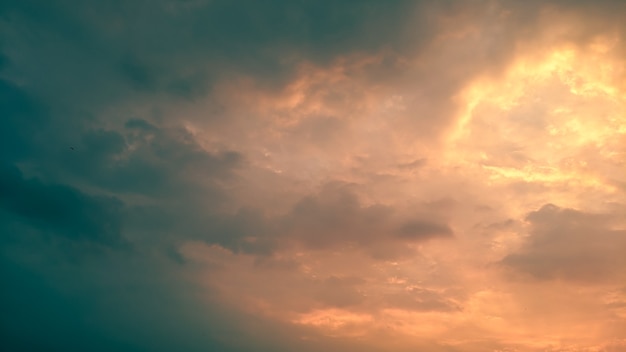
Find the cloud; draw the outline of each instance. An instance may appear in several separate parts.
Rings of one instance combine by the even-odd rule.
[[[618,280],[623,274],[624,261],[623,252],[626,248],[626,233],[623,227],[620,227],[615,214],[601,214],[589,213],[567,208],[561,208],[548,203],[538,210],[529,213],[526,219],[531,227],[529,236],[526,242],[519,250],[512,253],[503,258],[500,264],[516,272],[537,280],[566,280],[582,283]]]
[[[333,182],[325,185],[318,194],[306,197],[297,202],[290,211],[281,221],[288,235],[284,240],[300,242],[309,248],[320,249],[335,247],[357,246],[371,252],[375,256],[383,257],[399,255],[410,252],[402,249],[407,245],[413,242],[425,241],[430,239],[452,237],[452,231],[447,224],[438,222],[433,219],[418,219],[425,215],[408,213],[409,220],[403,220],[404,209],[396,209],[381,204],[363,205],[355,192],[350,190],[350,185],[337,182]]]
[[[384,305],[390,308],[401,309],[408,311],[413,311],[426,312],[430,311],[449,312],[453,312],[461,310],[460,306],[444,293],[444,294],[432,290],[415,287],[409,287],[409,288],[393,294],[388,295],[384,297]]]
[[[614,291],[624,265],[624,227],[621,221],[623,146],[625,25],[623,1],[532,1],[448,2],[404,1],[160,0],[149,2],[8,0],[0,3],[0,273],[8,289],[0,291],[0,341],[16,350],[213,350],[228,351],[471,350],[568,348],[577,349],[620,346],[623,292]],[[497,276],[486,264],[496,260],[508,277]],[[560,203],[525,214],[547,200]]]
[[[452,236],[452,231],[449,226],[425,221],[424,221],[411,221],[402,225],[398,232],[398,237],[409,240],[414,240],[423,239],[431,237],[444,236]]]
[[[365,283],[364,279],[357,277],[343,277],[331,276],[326,279],[316,295],[316,300],[329,307],[343,308],[357,305],[363,302],[365,297],[358,290],[359,286]]]
[[[4,166],[0,171],[0,191],[3,195],[0,201],[0,207],[5,211],[20,217],[29,224],[33,225],[45,233],[49,230],[58,235],[74,241],[85,241],[108,246],[120,246],[124,243],[121,232],[121,217],[122,203],[114,198],[89,196],[74,188],[68,186],[55,184],[45,184],[36,179],[25,179],[18,169]]]
[[[75,177],[79,177],[102,188],[118,192],[137,193],[150,197],[169,196],[177,196],[190,191],[185,189],[190,184],[197,185],[200,181],[224,179],[232,176],[232,171],[241,164],[243,158],[239,153],[232,151],[219,151],[214,153],[203,150],[194,140],[188,131],[179,128],[161,129],[142,120],[128,120],[126,129],[121,131],[101,130],[91,130],[85,131],[74,153],[67,153],[63,158],[63,166]]]
[[[298,337],[307,332],[294,330],[289,326],[279,326],[257,316],[246,314],[213,300],[215,295],[206,289],[199,292],[196,286],[183,279],[183,272],[172,268],[170,264],[149,255],[138,256],[134,253],[111,253],[84,261],[79,265],[64,265],[56,261],[45,261],[45,269],[31,263],[17,262],[8,256],[2,256],[0,276],[6,284],[0,295],[0,307],[5,312],[0,319],[0,333],[3,349],[21,351],[44,349],[54,351],[81,351],[87,349],[98,351],[168,351],[179,347],[189,351],[204,351],[208,348],[228,352],[255,350],[266,351],[286,351],[297,342],[290,338],[276,338],[287,331]],[[54,250],[44,246],[49,253]]]
[[[235,5],[227,1],[204,1],[184,5],[165,0],[146,6],[117,1],[104,6],[96,2],[51,5],[41,1],[10,1],[3,6],[3,25],[10,58],[21,56],[20,66],[29,68],[23,74],[46,71],[54,82],[66,81],[64,90],[56,90],[54,84],[39,83],[34,88],[44,94],[67,102],[80,95],[82,106],[122,99],[127,95],[163,94],[186,99],[195,99],[210,91],[214,80],[238,74],[252,75],[269,84],[280,84],[289,78],[296,62],[304,58],[323,64],[339,55],[356,51],[375,51],[382,46],[401,47],[408,38],[395,36],[402,31],[403,22],[397,19],[411,15],[412,1],[402,1],[383,6],[375,1],[335,3],[331,1],[295,3],[275,1],[261,5],[251,1]],[[40,41],[46,41],[48,45],[29,45],[19,40],[19,30],[27,31]],[[37,64],[29,58],[46,56],[47,60]],[[99,84],[90,84],[95,76]],[[36,76],[26,76],[29,81]]]
[[[0,157],[4,160],[21,160],[34,151],[32,144],[34,139],[40,136],[37,126],[45,126],[47,118],[45,107],[38,101],[29,95],[12,82],[0,79],[0,112],[5,118],[2,122],[2,128],[0,132],[1,147]]]

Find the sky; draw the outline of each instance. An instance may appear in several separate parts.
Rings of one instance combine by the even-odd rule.
[[[35,351],[398,352],[626,352],[626,1],[533,1],[225,0],[81,1],[7,0],[0,2],[0,347],[7,352]]]

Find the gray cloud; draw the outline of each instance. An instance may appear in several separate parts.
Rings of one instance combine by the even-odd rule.
[[[420,219],[420,214],[408,214],[409,220],[403,220],[398,210],[381,204],[363,205],[354,191],[350,190],[350,185],[338,182],[332,182],[325,185],[318,194],[305,197],[296,203],[291,210],[281,221],[282,225],[289,236],[287,240],[300,241],[308,247],[319,249],[340,246],[355,246],[363,248],[375,257],[387,258],[409,252],[403,250],[406,244],[416,241],[423,241],[434,238],[448,237],[452,236],[452,231],[447,224],[431,220]]]
[[[97,186],[116,192],[135,193],[153,197],[164,196],[182,196],[182,193],[196,192],[201,182],[207,182],[209,187],[211,181],[232,177],[232,170],[241,164],[242,156],[233,150],[213,153],[202,150],[187,131],[183,129],[162,129],[141,120],[129,120],[124,131],[91,130],[85,131],[75,151],[62,156],[63,165],[73,177],[78,177]]]
[[[410,221],[402,225],[399,229],[397,235],[401,238],[409,240],[418,240],[441,236],[451,236],[453,233],[449,226],[442,224],[432,222],[416,220],[417,221]]]
[[[538,210],[530,213],[526,219],[531,225],[530,237],[518,252],[507,255],[499,264],[511,269],[515,272],[538,280],[567,280],[585,283],[612,280],[616,280],[623,276],[623,269],[626,264],[623,254],[626,249],[626,231],[615,224],[617,217],[613,214],[594,214],[566,208],[560,208],[551,204],[547,204]]]
[[[20,66],[29,68],[26,75],[47,71],[52,83],[38,83],[36,89],[69,102],[77,95],[92,106],[97,101],[119,99],[130,93],[163,93],[186,98],[194,98],[209,91],[211,82],[218,77],[235,73],[249,74],[268,82],[283,82],[290,74],[294,63],[304,58],[323,64],[341,54],[357,51],[374,51],[383,46],[402,49],[408,38],[399,35],[405,22],[398,20],[408,16],[413,5],[411,1],[398,1],[384,5],[376,1],[312,2],[297,2],[273,1],[267,2],[241,1],[236,4],[229,1],[207,1],[180,3],[165,0],[149,3],[129,3],[124,1],[75,3],[63,2],[54,5],[40,1],[8,1],[3,6],[3,27],[10,29],[5,32],[9,62],[18,62],[12,58],[21,57]],[[47,45],[36,45],[20,40],[20,33],[28,32],[34,40],[45,41]],[[61,91],[56,90],[53,83],[66,81],[66,87]],[[38,57],[47,57],[43,62],[32,60]],[[93,77],[98,78],[98,86],[92,85]]]

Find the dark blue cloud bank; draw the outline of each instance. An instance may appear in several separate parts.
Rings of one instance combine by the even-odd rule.
[[[212,293],[199,289],[179,277],[185,261],[175,248],[184,239],[198,239],[236,250],[262,254],[272,250],[270,244],[240,246],[239,241],[255,215],[221,216],[217,209],[229,196],[220,185],[232,178],[233,171],[246,164],[245,156],[234,150],[203,151],[177,122],[159,112],[159,100],[190,102],[210,96],[213,83],[235,72],[256,77],[270,88],[285,83],[301,56],[323,64],[337,55],[355,50],[368,51],[400,41],[391,37],[409,3],[354,2],[220,1],[82,1],[6,1],[0,4],[0,254],[2,289],[0,293],[0,349],[6,351],[220,351],[279,350],[270,337],[281,329],[269,332],[260,321],[209,304]],[[137,102],[154,107],[151,113],[140,117],[125,109],[104,113],[108,108]],[[202,175],[201,182],[189,175]]]

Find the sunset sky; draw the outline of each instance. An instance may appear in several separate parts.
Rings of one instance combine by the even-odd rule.
[[[0,350],[10,352],[66,351],[175,352],[622,352],[626,351],[626,1],[570,1],[222,0],[0,0]]]

